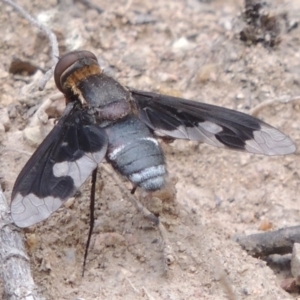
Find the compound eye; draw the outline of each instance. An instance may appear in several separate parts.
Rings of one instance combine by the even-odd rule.
[[[89,51],[84,50],[82,51],[73,51],[66,54],[60,58],[55,68],[54,73],[54,77],[55,83],[57,87],[60,91],[64,92],[63,85],[67,77],[76,70],[75,66],[78,62],[78,68],[83,66],[85,65],[89,65],[91,60],[95,63],[98,64],[97,58],[96,57],[93,53]],[[71,67],[74,66],[74,68]]]

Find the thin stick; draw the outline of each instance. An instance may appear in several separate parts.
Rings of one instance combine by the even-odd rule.
[[[81,3],[85,6],[90,9],[92,9],[96,10],[98,14],[101,14],[105,11],[98,6],[92,3],[88,0],[75,0],[75,2],[77,2]]]
[[[125,276],[125,278],[128,282],[134,291],[135,293],[139,294],[139,291],[138,290],[133,284],[127,276]]]
[[[272,254],[284,254],[291,253],[294,243],[300,243],[300,226],[295,226],[273,231],[260,233],[247,236],[238,236],[234,239],[240,244],[240,246],[244,249],[252,256],[257,257],[266,256]]]
[[[44,299],[38,294],[36,286],[31,275],[29,259],[26,254],[22,236],[19,229],[18,231],[12,223],[9,213],[9,208],[5,197],[0,186],[0,267],[0,273],[3,280],[5,299],[16,300],[24,299],[25,300],[37,300]]]
[[[39,90],[43,90],[45,86],[53,74],[55,66],[58,60],[59,56],[58,44],[57,39],[54,33],[47,27],[38,21],[33,17],[26,11],[21,7],[15,3],[11,0],[2,0],[3,2],[8,4],[12,6],[15,10],[21,14],[33,25],[41,30],[48,38],[50,42],[51,48],[52,65],[51,69],[46,72],[43,77],[38,84]]]
[[[33,152],[23,151],[23,150],[7,147],[2,147],[4,148],[0,148],[0,153],[1,155],[6,152],[10,152],[15,151],[15,152],[29,156],[32,156]]]
[[[154,297],[153,298],[145,287],[142,287],[143,290],[145,294],[148,298],[150,300],[155,300]]]
[[[34,114],[30,121],[30,125],[28,126],[32,127],[40,124],[43,123],[45,124],[48,121],[48,114],[47,116],[46,111],[53,103],[53,102],[64,97],[63,96],[60,92],[53,95],[49,96],[49,98],[46,98],[43,102],[38,108]]]
[[[300,100],[300,96],[297,96],[293,97],[284,98],[280,99],[280,98],[275,99],[267,100],[259,104],[252,109],[250,110],[249,114],[253,116],[257,116],[260,111],[269,106],[275,105],[276,104],[281,103],[285,104],[286,103],[295,102]]]

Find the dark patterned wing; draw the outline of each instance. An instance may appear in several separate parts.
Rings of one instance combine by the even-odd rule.
[[[173,138],[195,140],[219,147],[224,147],[232,149],[245,151],[253,153],[269,155],[283,155],[292,153],[297,149],[290,138],[275,128],[267,124],[260,120],[248,115],[234,110],[189,100],[147,92],[137,90],[129,88],[132,94],[132,97],[138,110],[139,118],[159,136],[168,136]]]
[[[77,108],[72,103],[67,106],[64,114],[56,125],[35,152],[23,168],[16,181],[12,192],[11,213],[12,218],[16,225],[20,227],[26,227],[39,222],[45,219],[62,205],[68,198],[74,194],[103,159],[107,150],[108,139],[104,130],[94,123],[93,117],[85,111]]]

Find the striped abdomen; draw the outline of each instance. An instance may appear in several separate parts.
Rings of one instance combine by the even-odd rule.
[[[144,190],[153,191],[160,189],[164,184],[166,171],[164,157],[158,142],[153,136],[147,126],[134,116],[131,115],[125,118],[125,119],[107,127],[106,131],[109,138],[109,143],[106,158],[119,173],[126,177],[136,186],[143,188]]]

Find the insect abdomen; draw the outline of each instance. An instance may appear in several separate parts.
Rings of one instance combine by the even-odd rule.
[[[109,144],[106,157],[107,159],[117,171],[128,178],[133,184],[149,191],[154,191],[160,189],[164,184],[166,171],[164,157],[158,142],[153,136],[148,128],[134,116],[130,116],[125,119],[114,124],[106,128],[107,134],[109,138]]]

